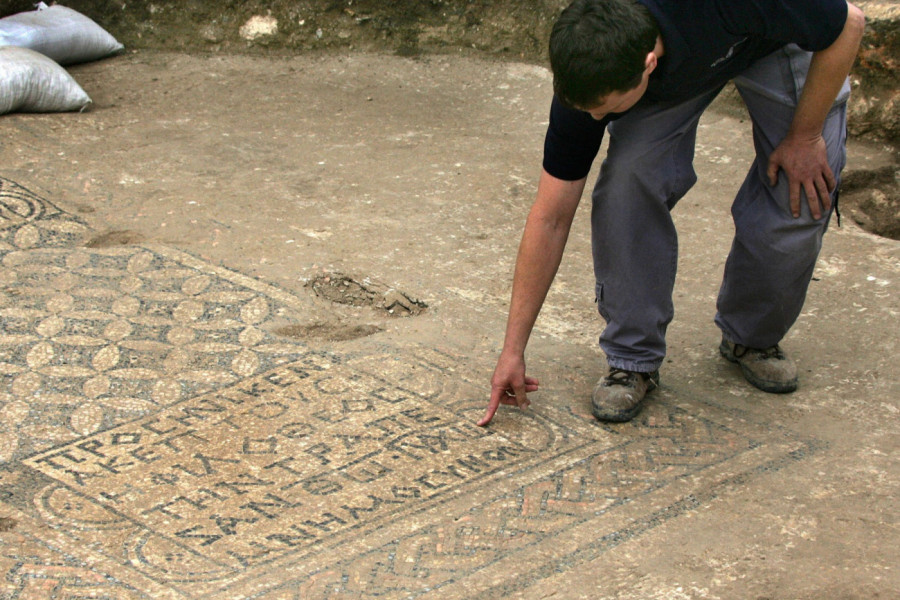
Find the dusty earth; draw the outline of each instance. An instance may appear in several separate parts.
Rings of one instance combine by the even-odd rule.
[[[14,181],[67,214],[71,269],[92,268],[88,253],[173,247],[212,269],[225,269],[300,300],[274,314],[264,333],[329,351],[369,353],[386,345],[398,360],[438,348],[455,361],[444,367],[439,386],[466,399],[446,413],[468,424],[480,416],[502,335],[515,248],[534,192],[550,89],[548,71],[532,64],[470,57],[363,54],[300,56],[200,55],[144,50],[70,69],[95,102],[84,114],[11,115],[0,118],[0,173],[8,190]],[[600,326],[592,300],[587,206],[580,208],[566,256],[533,338],[528,363],[543,384],[532,417],[503,410],[490,431],[527,444],[529,422],[557,415],[607,443],[656,435],[689,414],[688,445],[662,436],[646,456],[604,464],[602,485],[579,492],[589,476],[566,471],[583,463],[563,461],[521,499],[513,490],[502,505],[531,506],[544,521],[517,521],[516,529],[496,528],[492,511],[473,512],[488,491],[458,498],[450,523],[423,529],[443,541],[450,531],[472,534],[456,548],[439,540],[435,556],[413,548],[408,559],[431,569],[377,577],[378,586],[400,581],[407,593],[460,598],[886,599],[899,593],[897,514],[897,323],[898,242],[863,232],[849,219],[829,233],[805,312],[785,343],[800,361],[804,387],[787,399],[754,392],[716,352],[718,334],[711,322],[718,277],[730,240],[728,203],[750,161],[749,124],[739,116],[711,110],[701,122],[696,164],[701,181],[676,209],[682,255],[668,358],[658,399],[634,427],[600,428],[593,425],[584,401],[604,366],[595,342]],[[4,426],[1,490],[11,502],[35,489],[17,460],[141,415],[90,402],[88,408],[59,402],[51,410],[58,420],[34,424],[20,414],[19,430]],[[617,533],[599,537],[589,521],[574,534],[528,547],[528,555],[480,571],[473,563],[499,548],[517,552],[515,533],[538,536],[537,525],[607,513],[596,507],[606,493],[622,498]],[[16,287],[39,271],[28,269],[28,248],[42,243],[39,228],[19,227],[27,215],[5,214],[7,229],[2,304],[4,310],[24,300]],[[40,503],[18,500],[16,512],[1,514],[0,529],[40,564],[55,564],[42,540],[57,535],[27,516]],[[895,157],[884,145],[853,141],[849,171],[889,174]],[[712,461],[716,484],[710,488],[708,470],[688,471],[667,488],[660,483],[715,446],[698,438],[729,431],[722,447],[747,451]],[[148,593],[161,579],[139,584],[119,562],[80,563],[76,544],[65,564],[112,574]],[[333,582],[349,598],[363,598],[351,571]],[[19,581],[21,560],[7,549],[8,582]],[[186,280],[183,293],[200,293],[209,277]],[[266,581],[290,580],[302,565],[289,565]],[[650,478],[646,493],[629,492]],[[401,556],[390,545],[383,561]],[[74,286],[63,274],[53,285]],[[672,502],[649,492],[674,493]],[[584,433],[557,442],[575,444]]]
[[[193,53],[231,54],[236,53],[284,58],[298,53],[313,54],[353,51],[391,53],[407,57],[444,55],[479,54],[542,65],[546,63],[546,41],[554,17],[569,0],[466,2],[458,0],[409,0],[387,3],[364,0],[323,0],[213,3],[201,2],[94,0],[72,0],[64,4],[91,16],[131,49],[177,50]],[[897,59],[900,54],[900,4],[895,0],[865,1],[857,2],[868,14],[867,32],[853,76],[854,92],[850,107],[850,131],[856,138],[885,142],[895,157],[893,170],[862,174],[848,180],[842,201],[853,219],[866,230],[897,239],[900,223],[900,161],[896,147],[900,137],[900,83]],[[31,0],[0,0],[0,15],[32,9]]]

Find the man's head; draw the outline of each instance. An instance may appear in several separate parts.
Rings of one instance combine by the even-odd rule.
[[[553,27],[550,39],[550,60],[554,78],[554,93],[566,105],[584,110],[602,105],[610,98],[615,102],[618,97],[639,89],[638,100],[646,87],[646,78],[656,65],[656,55],[650,56],[656,46],[659,35],[658,26],[648,10],[635,0],[575,0],[561,15]]]

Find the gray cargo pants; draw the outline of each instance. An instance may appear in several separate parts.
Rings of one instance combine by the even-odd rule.
[[[677,235],[669,212],[697,180],[692,165],[698,120],[719,90],[715,90],[681,104],[662,106],[642,102],[608,127],[609,149],[592,195],[592,241],[598,308],[607,325],[599,341],[611,367],[650,373],[659,367],[666,353],[665,334],[674,313],[672,297],[677,265]],[[736,231],[720,290],[715,321],[729,341],[755,348],[767,348],[779,342],[799,315],[831,214],[814,221],[803,195],[799,219],[790,215],[787,177],[780,171],[777,185],[770,188],[766,172],[769,155],[787,133],[812,55],[790,45],[760,60],[734,81],[751,115],[756,158],[731,207]],[[846,108],[849,86],[846,82],[826,120],[824,132],[830,166],[838,179],[845,163]]]

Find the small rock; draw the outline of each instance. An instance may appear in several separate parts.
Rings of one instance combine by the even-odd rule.
[[[409,311],[411,310],[410,300],[401,293],[392,289],[386,292],[383,297],[383,304],[384,308],[392,312],[391,310],[399,307]]]
[[[887,206],[888,202],[888,199],[886,194],[880,190],[871,190],[871,201],[874,206],[879,208]]]
[[[220,26],[213,24],[207,24],[201,28],[200,35],[204,40],[210,43],[218,43],[224,40],[224,31]]]
[[[252,17],[240,28],[239,32],[242,38],[249,41],[254,41],[266,37],[274,36],[278,30],[278,20],[274,17],[257,15]]]

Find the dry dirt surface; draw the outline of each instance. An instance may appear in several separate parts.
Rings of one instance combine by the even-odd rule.
[[[568,0],[465,2],[458,0],[405,0],[386,4],[369,0],[324,0],[216,3],[160,1],[72,0],[65,4],[94,18],[129,48],[226,55],[235,53],[284,58],[297,53],[318,54],[341,51],[390,53],[407,57],[432,57],[478,53],[508,60],[526,61],[540,66],[546,63],[546,41],[555,16],[568,4]],[[900,47],[897,24],[900,19],[900,4],[895,0],[862,1],[860,5],[868,15],[867,31],[853,75],[854,93],[850,102],[849,125],[852,136],[889,144],[885,151],[893,154],[893,169],[887,168],[878,173],[862,173],[850,179],[842,200],[855,222],[869,231],[897,239],[900,222],[900,154],[896,146],[900,129],[900,99],[897,58]],[[30,0],[0,0],[0,15],[32,9]]]
[[[603,426],[591,419],[587,398],[605,366],[596,344],[601,325],[594,306],[587,203],[580,208],[562,266],[530,342],[529,368],[542,382],[529,411],[502,410],[488,429],[477,428],[504,329],[513,260],[537,179],[551,87],[548,71],[535,65],[467,57],[362,54],[273,57],[135,51],[70,69],[95,102],[86,113],[0,116],[0,323],[0,597],[33,594],[129,598],[365,598],[756,599],[886,599],[900,596],[897,447],[900,245],[862,230],[849,219],[828,233],[806,307],[784,345],[800,363],[802,389],[785,398],[752,390],[716,350],[720,336],[712,321],[722,265],[731,241],[729,202],[753,158],[748,122],[712,110],[701,120],[695,160],[700,182],[675,210],[682,256],[662,387],[634,424]],[[850,168],[880,173],[894,164],[882,145],[852,144]],[[302,479],[290,461],[301,459],[315,478]],[[178,442],[162,436],[180,426]]]

